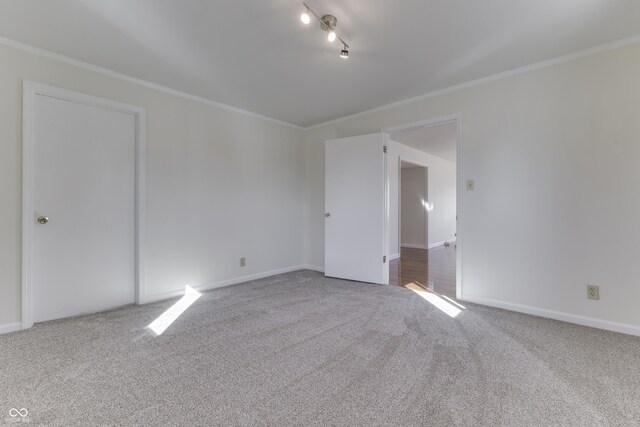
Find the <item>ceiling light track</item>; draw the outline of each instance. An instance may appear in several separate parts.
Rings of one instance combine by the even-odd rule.
[[[310,24],[312,16],[318,21],[322,30],[326,32],[328,41],[333,42],[337,39],[343,44],[343,48],[340,53],[340,58],[347,59],[349,56],[349,46],[339,34],[335,30],[337,23],[337,18],[332,15],[325,15],[321,16],[316,13],[307,3],[303,2],[303,6],[307,9],[300,16],[301,21],[306,25]]]

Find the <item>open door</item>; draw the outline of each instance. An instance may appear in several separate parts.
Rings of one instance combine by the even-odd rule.
[[[329,140],[325,144],[325,276],[382,284],[389,284],[388,253],[388,198],[386,168],[386,157],[388,134],[378,133],[367,135]]]

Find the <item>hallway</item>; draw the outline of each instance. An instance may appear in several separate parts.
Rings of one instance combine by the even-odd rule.
[[[401,258],[390,261],[389,278],[389,284],[396,286],[403,286],[409,283],[416,283],[435,292],[452,298],[456,298],[456,247],[454,242],[450,247],[440,246],[429,250],[408,248],[401,248]]]

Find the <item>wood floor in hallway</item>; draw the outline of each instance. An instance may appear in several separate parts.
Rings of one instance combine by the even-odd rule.
[[[438,293],[452,298],[456,298],[456,250],[455,243],[448,247],[440,246],[429,250],[409,248],[401,248],[401,258],[390,261],[390,285],[403,286],[410,283],[415,283]]]

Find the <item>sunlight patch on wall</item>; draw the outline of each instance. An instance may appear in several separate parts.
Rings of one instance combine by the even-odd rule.
[[[425,201],[424,199],[421,199],[421,203],[427,212],[432,212],[434,207],[432,202]]]

